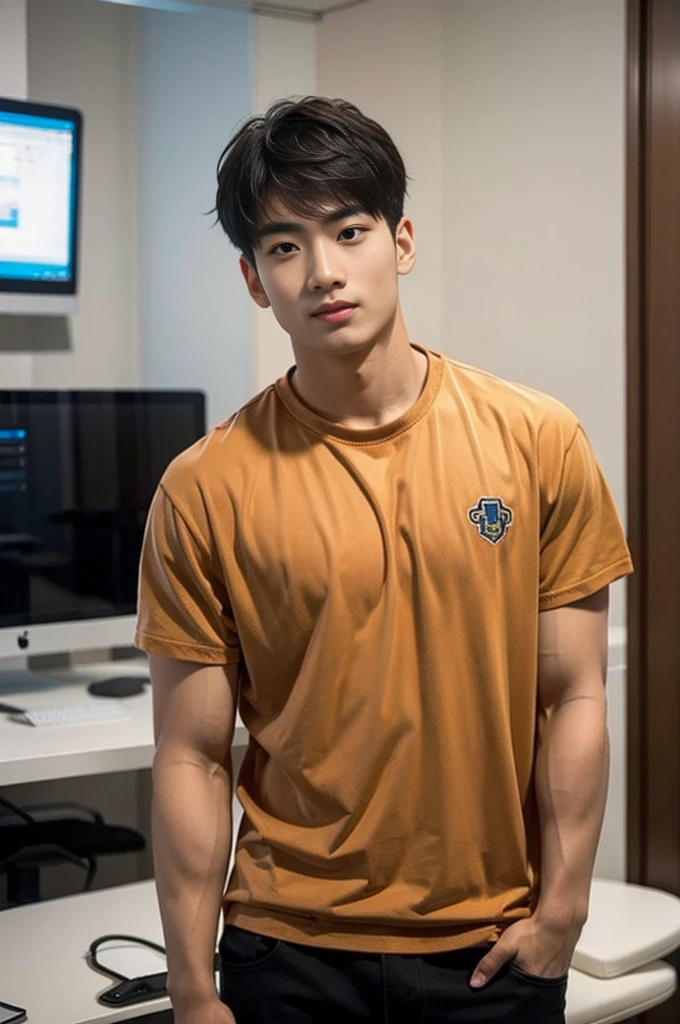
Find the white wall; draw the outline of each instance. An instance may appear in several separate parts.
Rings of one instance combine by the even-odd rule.
[[[25,98],[27,89],[26,30],[26,7],[25,0],[4,0],[0,7],[0,95],[21,99]]]
[[[138,386],[140,377],[138,309],[136,130],[135,39],[136,11],[127,7],[84,0],[28,0],[28,84],[31,99],[76,106],[84,113],[83,184],[81,202],[81,227],[80,290],[78,310],[70,320],[71,351],[32,356],[32,385],[38,387],[109,387]]]
[[[24,100],[27,93],[26,0],[4,0],[0,5],[0,95]],[[31,360],[29,355],[11,355],[2,352],[9,321],[0,315],[0,387],[6,388],[31,386]]]
[[[215,217],[205,215],[215,204],[217,159],[236,127],[253,111],[253,71],[252,14],[243,8],[185,13],[139,10],[139,44],[138,61],[141,333],[144,385],[155,387],[196,387],[207,391],[209,426],[226,417],[253,394],[252,305],[234,252],[220,226],[212,227]]]
[[[627,876],[627,727],[626,651],[625,628],[615,626],[610,632],[608,673],[607,678],[607,721],[610,740],[610,767],[608,797],[604,820],[596,857],[595,874],[600,877],[625,880]]]

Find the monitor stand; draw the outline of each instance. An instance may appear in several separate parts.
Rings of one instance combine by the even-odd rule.
[[[25,668],[25,659],[0,659],[0,694],[36,692],[57,689],[60,685],[58,680]]]

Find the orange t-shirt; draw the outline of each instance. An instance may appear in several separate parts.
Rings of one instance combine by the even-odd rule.
[[[434,952],[496,939],[505,926],[532,913],[537,897],[540,833],[533,783],[537,694],[538,613],[583,598],[633,570],[619,518],[583,428],[558,400],[414,345],[428,356],[428,376],[416,403],[395,421],[363,431],[327,421],[302,402],[290,383],[291,370],[173,461],[164,476],[150,510],[142,558],[137,645],[148,652],[209,665],[242,662],[239,711],[251,737],[235,790],[244,810],[224,903],[225,921],[263,934],[317,946],[376,952]]]

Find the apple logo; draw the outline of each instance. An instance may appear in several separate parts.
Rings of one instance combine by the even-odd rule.
[[[20,649],[24,650],[28,648],[30,643],[28,633],[28,631],[25,631],[17,637],[17,642]]]

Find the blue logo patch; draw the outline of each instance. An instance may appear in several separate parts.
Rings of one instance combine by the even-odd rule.
[[[477,505],[469,510],[468,514],[471,521],[478,529],[479,534],[493,544],[498,543],[505,535],[508,528],[513,522],[513,513],[511,509],[505,506],[499,497],[480,497]]]

